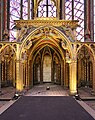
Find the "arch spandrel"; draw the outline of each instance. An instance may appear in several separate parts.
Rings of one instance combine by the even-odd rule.
[[[40,27],[33,31],[22,41],[21,50],[20,52],[22,53],[23,51],[28,50],[32,47],[32,48],[34,47],[33,45],[35,42],[36,47],[35,48],[42,44],[38,44],[41,42],[46,42],[47,44],[47,40],[48,41],[56,45],[56,46],[59,50],[61,46],[61,49],[67,50],[69,51],[71,56],[73,56],[71,44],[70,40],[67,38],[67,36],[58,29],[54,27],[50,26],[42,26],[44,27]]]

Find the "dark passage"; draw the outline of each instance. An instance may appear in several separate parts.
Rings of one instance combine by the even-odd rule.
[[[16,102],[0,116],[0,120],[94,120],[94,118],[93,118],[78,104],[72,97],[68,96],[64,97],[60,96],[42,96],[26,96],[22,97]]]

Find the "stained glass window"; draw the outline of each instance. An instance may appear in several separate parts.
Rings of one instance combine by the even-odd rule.
[[[21,17],[21,13],[22,15],[22,19],[27,20],[28,18],[28,0],[22,0],[22,6],[21,4],[21,0],[10,0],[10,41],[14,41],[16,37],[16,33],[13,29],[14,25],[14,20],[19,20]],[[31,13],[31,9],[33,8],[30,8],[30,15]],[[21,11],[21,6],[22,8],[22,14]],[[32,3],[33,2],[29,3],[32,4]],[[32,5],[29,6],[32,7]]]
[[[43,0],[39,3],[38,10],[38,17],[56,17],[56,6],[55,6],[53,1],[51,0]]]
[[[14,24],[14,20],[19,20],[20,18],[20,0],[11,0],[10,3],[10,41],[11,41],[15,40],[16,36],[16,32],[13,31]]]
[[[28,19],[28,0],[23,0],[23,19],[26,20]]]
[[[19,20],[21,16],[21,8],[22,6],[22,19],[27,20],[28,18],[28,0],[15,0],[10,0],[10,41],[11,41],[15,40],[16,36],[16,34],[13,30],[14,24],[14,20]],[[81,27],[77,28],[77,39],[83,41],[84,33],[84,0],[74,0],[74,18],[75,20],[79,20],[79,24],[80,26]],[[56,10],[57,12],[55,4],[52,0],[43,0],[39,3],[38,10],[38,17],[56,17]],[[66,20],[71,20],[72,18],[72,0],[66,0],[65,5]],[[32,10],[32,5],[30,5],[30,15],[32,14],[31,11],[32,11],[31,8]],[[23,1],[22,4],[21,6],[21,2],[22,1]],[[29,3],[32,4],[32,3],[33,2]]]
[[[84,0],[74,0],[74,20],[79,20],[79,25],[81,26],[77,28],[77,39],[81,41],[84,41]],[[65,10],[66,16],[66,20],[71,20],[72,18],[72,0],[66,0],[65,4],[65,8],[66,12]]]

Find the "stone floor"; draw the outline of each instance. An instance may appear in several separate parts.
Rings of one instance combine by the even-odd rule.
[[[95,93],[92,92],[94,91],[90,88],[88,88],[82,87],[84,88],[80,88],[78,91],[81,98],[85,100],[83,101],[94,110],[95,110]]]
[[[58,85],[50,84],[47,83],[47,84],[38,85],[33,87],[32,89],[27,92],[26,96],[68,96],[68,91],[69,93],[68,89],[64,89],[64,88]]]

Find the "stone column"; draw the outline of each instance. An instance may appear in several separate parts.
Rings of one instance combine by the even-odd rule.
[[[1,1],[0,5],[1,3],[0,10],[0,41],[2,41],[2,37],[3,25],[2,27],[3,23],[3,0],[1,0]]]
[[[70,65],[69,63],[70,71],[70,84],[69,82],[70,86],[69,84],[70,88],[70,94],[73,95],[77,93],[77,62],[75,61],[71,61]]]
[[[20,19],[23,19],[23,0],[21,0],[20,3]]]
[[[3,33],[2,37],[3,41],[9,41],[9,35],[8,28],[9,24],[8,23],[9,19],[8,18],[8,1],[7,0],[3,0],[2,5],[2,9],[3,7],[2,12],[2,31],[3,31],[2,35]]]
[[[74,0],[72,0],[72,20],[74,20]]]
[[[90,24],[91,36],[91,41],[94,41],[94,30],[93,32],[94,26],[94,13],[95,15],[94,10],[94,0],[90,0]]]
[[[35,12],[34,7],[34,2],[36,1],[32,0],[32,6],[31,15],[31,19],[34,19],[34,10]]]
[[[93,62],[93,90],[95,93],[95,59]]]
[[[28,19],[30,19],[30,0],[28,0]]]
[[[85,38],[84,41],[91,41],[91,36],[90,23],[90,9],[93,9],[91,8],[90,7],[90,0],[86,0],[88,1],[85,1],[84,5],[85,5],[84,11],[86,12],[84,12],[85,14],[84,22],[85,24],[84,27],[85,25],[84,29],[85,33],[83,34],[85,34]]]
[[[17,45],[16,58],[17,58],[16,63],[16,87],[17,91],[22,91],[23,89],[23,81],[22,76],[23,70],[23,66],[21,62],[19,57],[20,53],[20,45],[18,43]]]
[[[4,23],[5,21],[4,25],[4,29],[7,30],[7,0],[4,0]]]
[[[65,19],[65,0],[60,0],[60,19]]]

